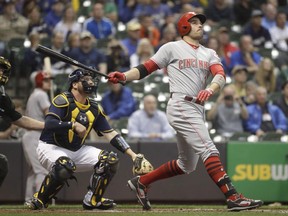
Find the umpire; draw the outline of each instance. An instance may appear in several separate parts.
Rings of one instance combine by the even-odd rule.
[[[5,85],[8,81],[9,79],[11,66],[10,62],[6,59],[4,57],[0,56],[0,117],[4,117],[10,119],[12,123],[20,127],[22,127],[31,130],[42,130],[44,127],[44,122],[41,122],[37,120],[35,120],[26,116],[24,116],[15,110],[15,106],[8,95],[6,94],[5,89]],[[0,186],[1,186],[8,172],[8,161],[5,155],[1,154],[0,155]]]

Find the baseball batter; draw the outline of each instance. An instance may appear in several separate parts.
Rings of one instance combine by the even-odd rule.
[[[237,192],[229,177],[225,171],[219,158],[219,153],[211,139],[205,124],[205,115],[203,103],[209,99],[211,95],[222,88],[225,84],[225,74],[219,58],[214,50],[206,48],[199,43],[203,36],[203,25],[206,20],[205,15],[192,12],[187,12],[178,21],[177,27],[182,40],[167,43],[160,48],[157,53],[144,63],[124,73],[114,72],[110,74],[109,81],[113,83],[120,81],[130,81],[143,78],[147,76],[157,69],[167,68],[169,79],[171,97],[167,106],[167,116],[170,124],[176,130],[177,134],[178,159],[170,161],[151,172],[145,175],[135,177],[128,181],[128,185],[135,193],[144,210],[150,210],[151,206],[147,196],[147,189],[150,184],[158,180],[168,178],[173,176],[192,173],[196,168],[199,158],[203,161],[206,169],[209,175],[226,197],[229,211],[239,211],[247,209],[252,209],[260,206],[264,203],[260,200],[247,199]],[[206,83],[210,75],[213,76],[211,83]]]

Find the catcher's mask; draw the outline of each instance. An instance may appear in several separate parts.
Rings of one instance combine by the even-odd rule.
[[[99,81],[99,77],[94,73],[90,71],[81,69],[76,69],[76,70],[69,74],[68,81],[69,86],[69,90],[70,92],[72,88],[72,84],[75,82],[79,82],[79,80],[82,84],[84,92],[88,94],[96,93],[98,87]],[[93,85],[89,84],[90,79],[91,81],[92,79]]]
[[[11,65],[9,61],[3,57],[1,55],[0,58],[0,71],[2,71],[2,74],[0,76],[0,85],[4,85],[8,82],[10,74]]]
[[[188,34],[191,30],[191,25],[189,21],[194,17],[200,18],[199,19],[200,21],[203,25],[206,21],[206,16],[202,14],[197,14],[194,12],[188,12],[184,14],[183,14],[178,21],[177,26],[178,31],[181,37],[182,37]]]

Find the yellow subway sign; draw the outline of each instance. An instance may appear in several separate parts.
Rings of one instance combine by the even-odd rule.
[[[288,202],[288,144],[277,142],[242,143],[238,142],[230,142],[227,146],[227,171],[238,192],[243,193],[245,196],[266,201],[273,202],[277,201],[282,202]]]
[[[235,167],[235,173],[232,177],[233,181],[242,181],[246,180],[251,181],[271,181],[269,180],[278,181],[288,181],[288,165],[278,164],[271,164],[273,165],[265,164],[240,164]]]

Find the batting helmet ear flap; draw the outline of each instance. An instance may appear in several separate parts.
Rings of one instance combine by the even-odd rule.
[[[182,37],[188,34],[191,30],[191,25],[189,21],[190,19],[194,17],[194,16],[199,18],[200,21],[203,25],[206,21],[206,16],[202,14],[197,14],[194,12],[188,12],[184,14],[180,17],[180,18],[177,24],[177,28],[180,35]]]

